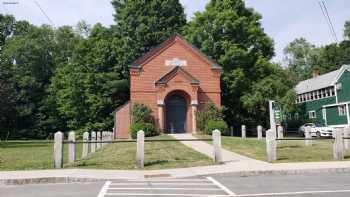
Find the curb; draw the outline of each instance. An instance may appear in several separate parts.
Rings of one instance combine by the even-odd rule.
[[[124,180],[122,179],[115,179],[93,178],[69,177],[41,177],[39,178],[35,178],[13,179],[0,179],[0,186],[22,185],[33,184],[52,184],[59,183],[63,184],[74,183],[85,183],[98,182],[111,181]],[[350,173],[350,168],[326,168],[322,169],[312,169],[290,170],[269,170],[247,171],[234,172],[218,173],[213,173],[218,175],[223,176],[229,173],[231,175],[245,177],[252,176],[275,175],[279,176],[288,175],[316,174],[322,174],[324,173],[331,174]],[[189,177],[197,177],[209,175],[207,173],[206,175],[188,176]],[[145,174],[145,179],[154,179],[154,177],[148,177],[147,178]],[[174,177],[167,177],[167,179],[172,178],[176,178]],[[159,177],[155,179],[163,179]],[[178,179],[185,178],[186,177],[182,177]]]

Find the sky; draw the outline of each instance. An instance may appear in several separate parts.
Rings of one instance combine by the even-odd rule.
[[[317,0],[246,0],[246,6],[252,8],[262,15],[261,23],[266,33],[274,40],[276,55],[273,60],[279,62],[283,62],[283,48],[296,38],[303,37],[312,43],[318,46],[327,44],[335,41],[331,35],[326,21],[323,16]],[[0,13],[12,14],[18,19],[23,19],[38,25],[45,23],[50,23],[40,10],[36,3],[38,3],[49,17],[56,27],[64,25],[74,25],[79,21],[84,20],[90,24],[94,24],[99,22],[107,26],[113,24],[113,17],[114,11],[109,0],[14,0],[0,0]],[[325,1],[339,41],[343,40],[343,27],[346,20],[350,20],[350,0],[323,0]],[[195,12],[204,10],[206,3],[210,0],[180,0],[185,9],[188,20],[190,20]],[[15,5],[4,5],[3,2],[15,2],[20,3]]]

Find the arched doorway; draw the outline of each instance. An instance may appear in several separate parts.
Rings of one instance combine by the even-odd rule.
[[[187,104],[186,100],[183,95],[179,94],[172,94],[166,99],[165,104],[166,110],[165,108],[166,114],[166,128],[168,133],[186,133],[186,129],[187,121],[186,123],[187,117]]]

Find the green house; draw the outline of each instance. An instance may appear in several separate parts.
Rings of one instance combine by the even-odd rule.
[[[298,108],[298,113],[295,114],[295,118],[307,122],[312,122],[331,127],[341,127],[350,126],[350,116],[349,112],[350,98],[350,65],[343,65],[340,69],[319,76],[319,72],[313,72],[313,78],[300,82],[295,88],[297,95],[296,101]]]

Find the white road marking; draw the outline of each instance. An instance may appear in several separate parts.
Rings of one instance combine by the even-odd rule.
[[[231,195],[229,196],[242,197],[246,197],[263,196],[279,196],[292,195],[309,194],[313,194],[330,193],[350,193],[350,190],[325,190],[323,191],[308,191],[290,192],[272,193],[266,193],[248,194],[235,195]]]
[[[111,181],[106,181],[102,188],[101,189],[97,197],[104,197],[106,194],[109,187],[111,183]]]
[[[126,180],[129,182],[209,182],[208,180],[204,179],[149,179],[145,180]]]
[[[174,196],[191,197],[226,197],[229,195],[221,195],[203,194],[175,194],[167,193],[161,194],[143,193],[108,193],[105,195],[112,196]]]
[[[175,183],[160,183],[162,182],[155,183],[151,182],[147,182],[133,183],[126,182],[122,183],[111,183],[111,186],[117,186],[134,185],[150,185],[148,184],[155,185],[174,185],[191,186],[205,186],[214,185],[211,183],[177,183],[179,182]]]
[[[180,190],[187,191],[185,190],[190,191],[222,191],[221,189],[215,188],[131,188],[125,187],[127,188],[108,188],[108,190]]]
[[[219,182],[213,178],[211,177],[205,177],[212,182],[214,184],[220,188],[224,191],[229,195],[232,196],[236,196],[236,194],[223,185]]]

